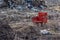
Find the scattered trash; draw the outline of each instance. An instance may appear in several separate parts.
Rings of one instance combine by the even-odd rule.
[[[39,6],[41,7],[37,7],[33,5],[33,1],[31,0],[24,0],[26,1],[22,3],[24,4],[18,4],[18,5],[13,2],[15,1],[9,0],[0,0],[0,6],[2,6],[2,4],[5,4],[8,8],[13,9],[17,9],[21,11],[27,10],[28,9],[32,11],[37,12],[41,10],[39,9],[44,9],[45,7],[41,5]],[[16,1],[16,3],[17,3],[17,2]],[[26,4],[26,5],[25,6],[25,4]]]

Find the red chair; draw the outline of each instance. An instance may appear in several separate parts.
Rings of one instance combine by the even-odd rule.
[[[38,16],[32,18],[32,22],[37,23],[47,23],[47,13],[45,12],[40,12],[39,11]]]

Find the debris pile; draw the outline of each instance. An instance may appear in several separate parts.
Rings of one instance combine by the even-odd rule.
[[[23,11],[25,9],[26,10],[26,9],[34,10],[35,9],[34,7],[37,7],[38,9],[37,10],[39,9],[44,9],[48,7],[45,5],[45,1],[39,1],[38,0],[37,1],[36,0],[34,1],[34,0],[0,0],[0,9],[2,7],[3,8],[3,7],[6,7],[6,8],[11,8],[11,9],[14,9],[14,8],[18,10],[22,10]],[[2,5],[4,3],[4,5]],[[37,3],[39,4],[37,5]],[[38,2],[39,2],[39,3]],[[34,8],[34,9],[33,8]]]

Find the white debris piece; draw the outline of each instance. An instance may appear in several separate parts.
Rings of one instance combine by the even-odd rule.
[[[48,30],[44,29],[45,30],[41,30],[39,31],[43,34],[48,34],[50,32]]]

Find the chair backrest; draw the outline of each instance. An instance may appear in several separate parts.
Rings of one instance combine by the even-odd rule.
[[[47,16],[47,12],[39,12],[38,15],[39,17],[46,16]]]

